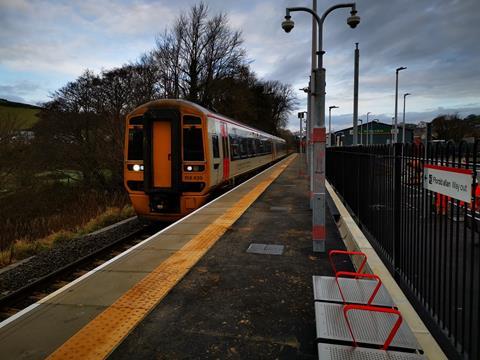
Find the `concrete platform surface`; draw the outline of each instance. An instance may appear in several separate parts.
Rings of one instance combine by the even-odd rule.
[[[206,254],[176,286],[110,355],[109,359],[224,359],[266,359],[287,358],[312,359],[317,358],[317,353],[312,275],[334,275],[325,254],[312,253],[311,230],[311,212],[308,207],[308,180],[299,175],[303,162],[298,156],[254,203],[226,232]],[[327,249],[345,249],[337,228],[328,212],[327,217]],[[283,255],[265,255],[245,252],[251,243],[284,245]],[[351,263],[344,263],[340,268],[352,271]],[[222,206],[229,207],[228,201],[224,201]]]
[[[139,244],[16,315],[0,323],[0,359],[38,359],[46,357],[53,353],[52,358],[85,358],[86,353],[90,358],[98,358],[110,352],[113,340],[115,346],[156,303],[160,301],[176,283],[226,230],[251,204],[286,166],[294,158],[292,157],[278,163],[249,181],[244,183],[215,201]],[[93,329],[94,336],[89,336],[88,341],[79,341],[73,351],[65,346],[93,323],[98,324],[98,319],[110,312],[111,317]],[[85,353],[85,349],[94,349],[95,351]],[[67,354],[57,351],[61,349],[66,350]]]

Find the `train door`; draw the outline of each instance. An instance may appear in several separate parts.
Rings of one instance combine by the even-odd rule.
[[[158,188],[171,188],[171,172],[172,168],[171,163],[171,123],[166,121],[156,121],[153,123],[152,140],[152,149],[154,155],[152,159],[153,171],[153,187]]]
[[[221,174],[222,168],[221,156],[220,151],[220,140],[218,135],[216,132],[216,128],[214,128],[215,133],[211,133],[211,137],[212,153],[213,157],[212,162],[212,174],[211,178],[212,184],[218,184],[222,182]]]
[[[154,212],[179,212],[179,197],[180,185],[181,163],[180,157],[181,151],[180,144],[180,117],[177,110],[163,109],[150,109],[143,115],[144,121],[144,186],[145,192],[149,197],[150,210]]]
[[[221,134],[221,140],[222,148],[223,162],[222,166],[223,170],[222,179],[223,181],[227,181],[229,179],[230,175],[230,155],[228,143],[228,135],[227,124],[223,122],[220,124]]]

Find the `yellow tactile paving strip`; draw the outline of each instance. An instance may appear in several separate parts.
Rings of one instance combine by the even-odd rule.
[[[260,182],[214,222],[210,224],[178,251],[168,258],[109,307],[85,326],[48,357],[48,359],[102,359],[107,357],[135,327],[168,293],[215,243],[226,231],[251,205],[284,170],[297,155],[293,155],[272,171],[270,175]]]

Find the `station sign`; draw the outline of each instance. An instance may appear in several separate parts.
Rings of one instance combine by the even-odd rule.
[[[424,179],[423,183],[425,189],[456,199],[469,203],[471,202],[472,194],[472,181],[473,171],[470,169],[464,169],[430,164],[426,164],[424,167]]]

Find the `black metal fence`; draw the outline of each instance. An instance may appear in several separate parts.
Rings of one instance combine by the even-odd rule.
[[[336,190],[356,220],[416,308],[435,337],[450,358],[480,359],[480,212],[480,187],[476,186],[477,171],[480,152],[480,140],[474,144],[460,143],[429,144],[426,150],[423,145],[402,144],[349,147],[332,147],[327,149],[326,172],[327,179]],[[424,189],[424,166],[427,164],[472,170],[472,195],[470,204]]]

